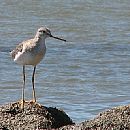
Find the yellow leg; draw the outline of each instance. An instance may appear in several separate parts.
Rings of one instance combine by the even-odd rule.
[[[34,79],[36,67],[35,65],[34,67],[32,78],[32,82],[33,90],[32,96],[33,94],[33,100],[32,100],[34,104],[36,101],[35,88]]]

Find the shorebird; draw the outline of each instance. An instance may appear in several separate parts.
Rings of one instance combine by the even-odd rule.
[[[45,39],[49,37],[64,41],[65,42],[67,41],[63,39],[52,35],[50,30],[48,28],[44,27],[40,27],[37,31],[35,36],[34,37],[34,38],[21,42],[17,47],[16,45],[16,48],[12,51],[10,53],[15,63],[19,64],[23,66],[23,79],[22,96],[22,100],[20,101],[21,105],[21,108],[24,109],[24,101],[25,103],[24,97],[25,81],[25,66],[28,65],[32,65],[34,67],[32,77],[32,90],[33,88],[32,95],[33,97],[32,102],[35,103],[36,103],[35,87],[34,80],[36,68],[36,65],[42,60],[45,55],[46,51]]]

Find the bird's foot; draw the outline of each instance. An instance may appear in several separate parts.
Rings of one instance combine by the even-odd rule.
[[[30,104],[35,105],[39,107],[43,106],[42,105],[38,103],[37,103],[35,99],[31,100],[30,99]]]
[[[26,101],[22,99],[19,101],[19,105],[20,109],[24,111],[24,109],[25,105],[29,105],[29,103],[32,107],[33,105],[39,108],[41,108],[43,106],[35,101],[37,100],[33,100],[35,99],[28,101]]]
[[[19,101],[20,107],[23,111],[24,109],[25,100],[22,99]]]

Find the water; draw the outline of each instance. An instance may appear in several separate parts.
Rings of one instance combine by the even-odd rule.
[[[22,75],[22,67],[13,62],[9,55],[9,51],[13,49],[20,42],[29,38],[33,37],[36,31],[41,25],[45,25],[52,30],[52,34],[63,37],[70,42],[66,43],[52,39],[47,39],[47,52],[43,61],[37,66],[36,75],[36,91],[38,102],[44,104],[42,105],[55,107],[63,109],[75,122],[80,122],[89,119],[94,118],[99,112],[116,106],[129,104],[130,94],[130,20],[130,1],[128,0],[120,1],[122,0],[80,0],[82,1],[74,0],[73,1],[67,0],[53,0],[55,1],[48,0],[44,1],[40,0],[37,1],[27,0],[20,1],[16,0],[1,0],[0,9],[0,76],[1,74],[0,83],[0,104],[4,104],[10,102],[19,100],[21,97]],[[27,67],[26,70],[27,75],[26,94],[26,99],[31,99],[32,97],[31,90],[32,92],[31,81],[32,67]]]

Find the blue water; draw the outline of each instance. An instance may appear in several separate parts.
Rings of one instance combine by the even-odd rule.
[[[50,28],[52,34],[63,38],[67,40],[67,43],[52,39],[47,39],[46,42],[47,50],[46,55],[42,62],[37,66],[36,75],[36,93],[38,102],[46,106],[56,107],[62,109],[72,118],[74,122],[79,122],[93,118],[100,112],[112,107],[129,104],[130,94],[130,21],[130,1],[126,0],[122,1],[118,0],[82,0],[80,1],[76,0],[72,1],[66,0],[53,0],[55,1],[48,0],[44,1],[38,0],[39,1],[25,0],[21,1],[15,0],[1,0],[0,9],[0,77],[0,104],[17,101],[21,98],[22,78],[22,67],[13,62],[9,54],[10,50],[14,49],[16,45],[24,40],[31,38],[35,35],[36,31],[40,26],[44,25]],[[32,98],[31,76],[33,68],[28,66],[26,70],[27,77],[26,82],[26,101]]]

